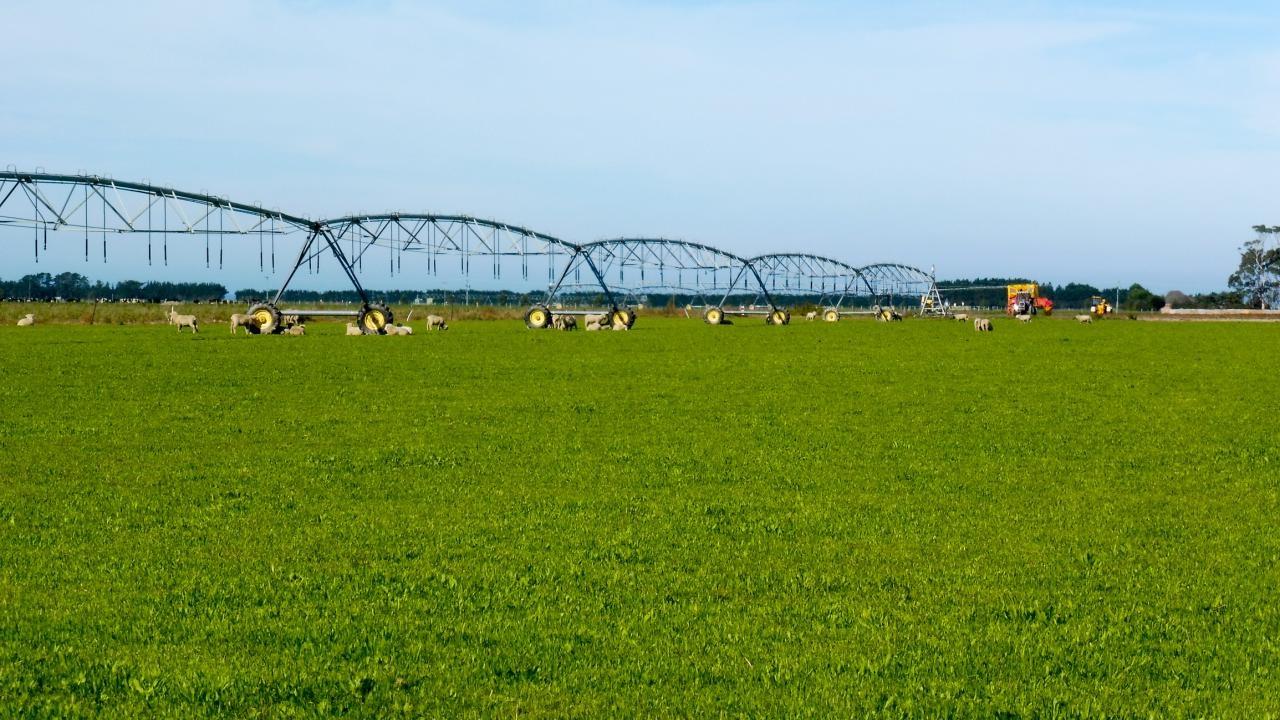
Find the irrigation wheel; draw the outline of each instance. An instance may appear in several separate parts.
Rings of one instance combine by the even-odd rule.
[[[628,308],[623,308],[612,311],[611,324],[623,323],[629,329],[633,326],[636,320],[636,313],[632,310]]]
[[[270,303],[256,303],[249,308],[248,313],[251,319],[250,330],[259,334],[272,334],[280,331],[282,317],[278,308]]]
[[[788,311],[780,309],[774,309],[767,317],[767,323],[780,326],[789,324],[790,319],[790,315]]]
[[[709,307],[704,313],[704,322],[711,325],[717,325],[721,324],[724,318],[724,313],[722,309],[718,307]]]
[[[840,320],[840,314],[838,310],[834,308],[828,308],[823,313],[823,321],[834,323]]]
[[[552,322],[552,315],[549,309],[541,305],[535,305],[528,310],[525,315],[525,320],[526,326],[530,329],[543,329],[548,327]]]
[[[357,317],[357,325],[365,335],[383,334],[387,325],[393,322],[393,315],[391,311],[386,305],[374,304],[362,308]]]

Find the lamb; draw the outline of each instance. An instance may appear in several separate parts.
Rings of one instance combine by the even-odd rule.
[[[1074,315],[1074,319],[1083,324],[1092,324],[1093,320],[1091,315],[1086,314]]]
[[[384,326],[384,333],[387,335],[398,335],[403,336],[412,335],[413,331],[412,327],[405,325],[398,326],[393,324],[388,324]]]
[[[812,321],[816,319],[817,315],[817,311],[810,311],[804,315],[807,321]]]
[[[556,315],[553,319],[553,324],[556,329],[567,331],[572,331],[577,329],[577,320],[571,315]]]
[[[255,323],[252,316],[247,314],[232,314],[230,318],[230,330],[232,335],[236,334],[238,328],[242,327],[246,329],[246,334],[250,334],[252,327]]]
[[[963,322],[969,320],[969,315],[965,313],[957,314],[953,317],[957,321]]]
[[[1032,315],[1028,314],[1019,314],[1014,316],[1016,319],[1024,323],[1032,322]]]
[[[357,324],[354,322],[346,322],[346,336],[360,336],[364,334]]]
[[[300,336],[305,335],[305,324],[298,324],[292,326],[285,330],[285,334],[296,336]]]
[[[591,320],[586,323],[585,330],[589,332],[594,331],[600,331],[602,328],[601,322],[597,319],[598,320]]]
[[[584,317],[584,322],[588,325],[594,322],[599,325],[603,325],[608,319],[608,314],[589,314]]]
[[[175,309],[171,305],[169,315],[169,323],[177,325],[179,334],[184,327],[190,327],[194,333],[198,333],[198,320],[195,315],[177,314]]]
[[[443,330],[449,329],[444,317],[432,314],[427,316],[427,331],[438,329]]]
[[[991,332],[993,329],[992,325],[989,319],[983,318],[978,318],[974,320],[974,329],[978,332]]]
[[[17,321],[17,326],[22,327],[26,327],[35,325],[35,317],[33,313],[28,313],[22,318]]]

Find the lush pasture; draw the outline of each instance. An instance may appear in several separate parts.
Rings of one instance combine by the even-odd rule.
[[[446,333],[399,338],[343,337],[339,325],[315,325],[307,337],[229,337],[222,326],[192,338],[165,326],[0,326],[0,717],[93,713],[147,716],[268,715],[579,717],[662,716],[1257,717],[1280,714],[1280,464],[1276,420],[1280,331],[1275,325],[1003,322],[989,336],[949,321],[803,323],[777,329],[749,320],[729,328],[643,316],[632,333],[534,333],[511,321],[458,323]]]

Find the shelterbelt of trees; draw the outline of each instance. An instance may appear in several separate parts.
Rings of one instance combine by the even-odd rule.
[[[114,284],[101,281],[91,281],[79,273],[63,272],[55,275],[48,273],[29,274],[11,282],[0,279],[0,297],[9,300],[51,301],[57,299],[69,301],[104,300],[137,300],[147,302],[175,301],[194,302],[216,302],[227,298],[228,290],[223,284],[208,282],[177,282],[124,280]]]
[[[264,289],[241,289],[232,293],[221,283],[124,280],[116,283],[92,281],[76,272],[30,274],[11,281],[0,280],[0,299],[48,301],[57,300],[220,302],[230,300],[245,303],[272,297],[275,291]],[[1086,308],[1092,296],[1103,296],[1127,310],[1158,310],[1167,303],[1186,308],[1229,308],[1255,305],[1248,293],[1237,290],[1190,295],[1175,290],[1160,296],[1135,283],[1127,288],[1101,288],[1082,283],[1055,284],[1041,281],[1041,292],[1063,308]],[[398,290],[370,290],[371,297],[393,304],[410,304],[428,299],[445,304],[522,305],[541,300],[544,294],[501,290],[402,289]],[[1035,281],[1027,278],[982,278],[938,281],[944,299],[952,304],[986,307],[1004,307],[1007,284]],[[354,290],[289,290],[284,299],[293,302],[354,303],[360,301]],[[707,298],[686,294],[649,294],[648,304],[678,306],[720,301],[721,297]],[[561,299],[568,303],[598,304],[605,301],[602,293],[562,294]],[[775,293],[775,301],[790,307],[815,303],[814,295],[791,295]],[[845,306],[870,305],[874,298],[853,296],[845,299]],[[729,298],[728,304],[751,303],[755,296],[745,294]],[[914,298],[893,298],[897,304],[914,304]]]

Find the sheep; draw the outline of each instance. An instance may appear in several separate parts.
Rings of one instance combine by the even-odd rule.
[[[608,319],[608,314],[587,314],[584,318],[584,322],[588,325],[594,322],[599,325],[603,325]]]
[[[994,329],[990,320],[985,318],[978,318],[974,320],[974,329],[978,332],[990,332]]]
[[[242,327],[246,329],[246,334],[250,334],[252,326],[256,324],[252,316],[247,314],[232,314],[230,318],[230,330],[232,335],[236,334],[238,328]]]
[[[1092,324],[1093,320],[1091,315],[1085,314],[1075,315],[1074,318],[1075,320],[1082,324]]]
[[[413,334],[413,328],[407,325],[402,325],[398,326],[393,324],[388,324],[384,326],[384,333],[387,335],[392,335],[407,336]]]
[[[817,311],[810,311],[805,314],[805,319],[808,321],[814,321],[818,315]]]
[[[1033,316],[1029,314],[1017,314],[1014,318],[1020,321],[1020,322],[1027,323],[1031,322]]]
[[[965,313],[955,314],[954,318],[956,321],[963,322],[969,320],[969,315]]]
[[[179,334],[184,327],[190,327],[194,333],[198,333],[198,320],[195,315],[189,315],[177,314],[175,309],[171,305],[169,316],[170,323],[177,325]]]
[[[571,315],[556,315],[553,319],[553,326],[557,329],[565,331],[572,331],[577,329],[577,320]]]
[[[601,322],[597,319],[595,320],[591,320],[586,323],[585,330],[589,332],[594,331],[598,331],[602,329]]]
[[[35,325],[35,317],[33,313],[28,313],[22,318],[17,321],[17,326],[22,327],[26,327]]]
[[[448,327],[444,317],[432,314],[427,316],[427,331],[438,329],[447,331]]]
[[[292,326],[285,330],[285,334],[296,336],[300,336],[305,335],[305,324],[298,324]]]
[[[360,336],[364,334],[363,332],[355,322],[346,322],[346,336]]]

